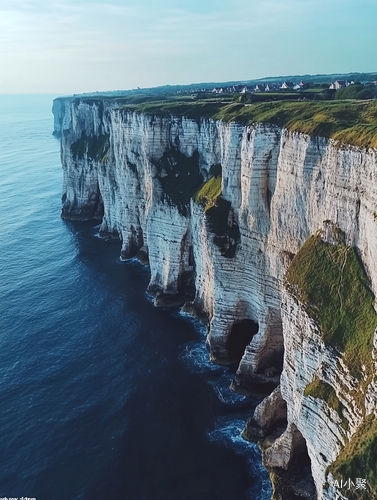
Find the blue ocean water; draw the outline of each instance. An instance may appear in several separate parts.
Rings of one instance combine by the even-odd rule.
[[[0,497],[31,497],[40,500],[235,500],[244,499],[265,500],[271,497],[271,489],[267,473],[260,463],[260,454],[255,445],[242,441],[240,432],[255,403],[233,393],[227,388],[232,376],[227,370],[209,364],[200,325],[177,312],[155,309],[145,293],[150,271],[134,261],[119,261],[120,243],[98,239],[98,229],[93,222],[65,222],[60,217],[62,176],[58,140],[52,136],[51,96],[2,96],[0,100],[0,367]]]

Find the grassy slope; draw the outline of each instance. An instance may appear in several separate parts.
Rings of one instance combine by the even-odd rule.
[[[361,378],[363,364],[367,371],[371,372],[371,355],[373,344],[373,334],[377,324],[377,315],[373,307],[374,297],[368,286],[367,277],[354,248],[349,247],[342,243],[338,245],[331,245],[323,242],[319,235],[314,235],[308,239],[293,260],[286,273],[287,287],[305,306],[309,315],[318,321],[325,344],[333,346],[344,354],[344,359],[352,374]]]
[[[318,321],[326,345],[333,346],[344,353],[344,359],[352,374],[360,379],[359,389],[351,394],[360,410],[365,414],[365,391],[374,374],[371,354],[373,346],[373,335],[377,322],[377,315],[373,307],[374,297],[369,288],[366,274],[354,248],[346,246],[343,241],[343,235],[339,231],[339,245],[331,245],[323,242],[319,235],[314,235],[308,239],[293,260],[286,274],[286,287],[300,302],[304,304],[309,315]],[[376,500],[377,476],[375,464],[377,460],[377,422],[373,416],[367,416],[357,431],[341,451],[338,458],[328,467],[336,479],[344,479],[367,478],[369,485],[365,494],[358,490],[347,492],[347,497],[351,500]],[[305,389],[304,394],[322,399],[339,414],[344,430],[348,429],[348,422],[343,415],[343,406],[331,385],[315,378]],[[365,367],[364,374],[361,366]]]
[[[337,480],[341,479],[345,480],[349,478],[355,482],[356,478],[363,478],[367,480],[368,485],[366,490],[358,489],[355,488],[347,492],[346,496],[351,500],[377,500],[377,471],[376,467],[377,459],[377,421],[373,415],[369,415],[360,426],[349,442],[344,447],[335,461],[329,466],[328,471],[332,473]]]

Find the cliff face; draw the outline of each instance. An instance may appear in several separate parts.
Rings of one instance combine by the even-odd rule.
[[[294,426],[306,443],[318,498],[347,498],[347,491],[324,484],[329,477],[327,469],[367,415],[377,413],[376,391],[372,377],[366,381],[362,405],[355,403],[354,392],[359,390],[359,383],[342,359],[342,353],[324,344],[318,322],[310,316],[306,307],[284,287],[284,276],[294,257],[307,239],[330,221],[345,234],[345,244],[356,248],[368,275],[372,292],[377,290],[377,159],[375,150],[364,151],[351,147],[338,148],[332,141],[290,132],[275,126],[258,124],[246,127],[239,124],[210,120],[146,115],[119,108],[112,101],[75,99],[54,100],[55,132],[62,136],[63,192],[63,218],[102,218],[101,232],[119,235],[122,241],[122,256],[126,258],[138,252],[149,259],[151,274],[149,289],[169,296],[179,294],[192,299],[194,307],[205,312],[209,319],[208,343],[212,360],[223,363],[240,362],[233,387],[248,390],[259,385],[276,387],[281,371],[281,393],[287,404],[288,429],[279,439],[282,443]],[[304,394],[306,387],[317,377],[330,385],[342,403],[349,426],[342,426],[341,416],[323,399]],[[204,182],[211,178],[221,164],[221,196],[210,208],[192,198]]]

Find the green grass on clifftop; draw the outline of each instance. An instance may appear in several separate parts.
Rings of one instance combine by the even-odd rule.
[[[317,101],[276,101],[247,104],[229,102],[229,98],[217,98],[197,99],[187,96],[154,101],[149,99],[146,103],[128,99],[118,100],[119,107],[148,114],[166,116],[170,115],[183,116],[194,119],[211,118],[228,122],[236,121],[246,125],[258,122],[272,124],[309,135],[336,139],[340,144],[349,144],[361,147],[370,147],[377,148],[377,100],[351,101],[353,100]]]
[[[368,286],[368,280],[359,258],[354,248],[348,246],[341,242],[337,245],[325,243],[318,234],[309,238],[304,244],[293,260],[286,274],[286,287],[300,302],[304,304],[309,315],[314,319],[318,321],[325,345],[333,346],[344,353],[344,359],[352,374],[361,379],[362,365],[366,366],[366,374],[371,374],[371,355],[373,344],[373,334],[377,324],[377,315],[373,307],[374,297]]]
[[[184,116],[192,119],[211,118],[225,105],[229,104],[229,102],[221,102],[217,100],[201,100],[195,101],[191,99],[180,99],[163,100],[134,103],[123,103],[120,107],[123,109],[128,109],[132,111],[137,111],[145,114],[161,116],[173,115],[180,117]]]
[[[237,104],[230,105],[218,112],[215,118],[227,121],[241,121],[248,124],[254,122],[271,123],[295,131],[314,136],[321,136],[338,140],[340,144],[351,144],[356,146],[377,148],[377,101],[365,101],[361,102],[353,101],[298,102],[288,102],[280,101],[244,106]]]

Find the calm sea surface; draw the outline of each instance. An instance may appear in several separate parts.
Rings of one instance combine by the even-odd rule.
[[[60,219],[62,176],[58,140],[51,135],[53,122],[51,110],[53,96],[0,96],[0,492],[0,497],[33,497],[39,500],[234,500],[243,499],[264,500],[270,498],[271,490],[267,473],[260,463],[260,454],[254,445],[241,440],[240,433],[255,404],[227,389],[232,376],[226,369],[209,365],[201,326],[178,312],[156,309],[145,292],[150,272],[135,261],[119,262],[120,243],[101,240],[95,223],[70,223]]]

